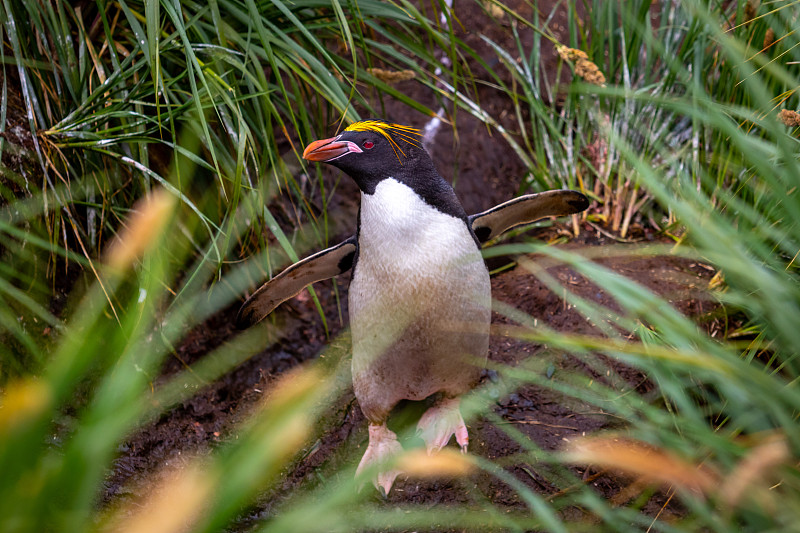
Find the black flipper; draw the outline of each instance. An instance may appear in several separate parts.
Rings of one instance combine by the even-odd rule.
[[[570,215],[585,210],[589,205],[589,199],[584,195],[576,191],[566,190],[553,190],[540,193],[522,196],[498,205],[486,211],[469,216],[468,220],[476,236],[482,244],[514,227],[530,223],[545,217]]]
[[[264,284],[244,302],[238,313],[236,319],[236,327],[243,329],[256,324],[283,302],[298,294],[307,286],[313,283],[334,277],[351,269],[357,249],[357,238],[353,236],[341,243],[312,255],[290,266]]]

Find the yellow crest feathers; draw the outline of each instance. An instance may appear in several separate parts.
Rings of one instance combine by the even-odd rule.
[[[362,120],[354,123],[348,126],[344,131],[371,131],[383,135],[391,144],[396,154],[399,153],[405,155],[397,140],[405,141],[415,147],[420,147],[420,138],[422,134],[419,129],[411,127],[387,122],[380,120]]]

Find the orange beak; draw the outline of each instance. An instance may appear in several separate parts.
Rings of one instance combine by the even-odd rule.
[[[349,153],[361,153],[362,151],[356,144],[350,141],[340,141],[337,137],[314,141],[305,148],[303,154],[303,158],[310,161],[325,162],[330,162]]]

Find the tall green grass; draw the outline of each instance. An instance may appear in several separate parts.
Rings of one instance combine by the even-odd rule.
[[[536,187],[579,186],[596,195],[612,230],[624,229],[632,217],[657,222],[681,237],[671,252],[711,263],[724,275],[725,287],[713,293],[727,313],[742,313],[746,323],[727,338],[714,339],[645,290],[577,257],[534,245],[515,248],[550,255],[567,262],[610,293],[625,309],[624,317],[636,341],[600,342],[594,349],[644,370],[660,387],[659,401],[642,403],[641,397],[571,388],[567,394],[613,411],[630,425],[625,434],[689,460],[687,464],[712,466],[717,476],[706,500],[699,500],[696,486],[682,495],[688,510],[679,527],[693,530],[738,531],[794,529],[800,508],[797,471],[799,399],[796,388],[800,299],[796,260],[800,246],[797,131],[778,122],[777,111],[798,109],[800,77],[796,3],[720,5],[702,2],[658,3],[594,3],[580,25],[573,16],[568,46],[586,51],[608,78],[605,88],[585,84],[576,76],[568,88],[555,84],[537,66],[540,47],[550,45],[545,38],[535,37],[533,48],[510,51],[494,48],[519,85],[506,90],[517,100],[523,140],[531,157],[531,177]],[[556,335],[523,322],[528,338],[573,351],[592,342]],[[595,510],[610,529],[623,527],[631,509],[601,507]],[[644,478],[631,456],[629,465],[609,454],[610,464]],[[588,146],[605,151],[600,166],[593,163]],[[667,463],[665,457],[649,457],[653,473]],[[573,298],[573,303],[591,314],[592,305]],[[547,387],[549,382],[531,374],[528,378]],[[536,35],[551,36],[546,27],[537,27]],[[733,499],[734,486],[747,496]],[[603,459],[587,453],[585,462]],[[682,485],[676,472],[672,488]]]
[[[624,238],[633,219],[668,227],[675,219],[654,207],[654,197],[636,180],[637,172],[602,131],[609,129],[624,138],[639,155],[653,161],[669,180],[679,168],[672,160],[662,158],[665,146],[671,151],[689,150],[679,163],[689,164],[697,186],[703,184],[701,173],[708,168],[707,188],[742,191],[736,167],[746,166],[739,156],[741,148],[730,142],[728,131],[710,126],[695,113],[685,113],[686,103],[699,110],[710,103],[726,106],[750,137],[764,137],[763,118],[773,117],[782,107],[796,108],[796,33],[793,28],[796,6],[790,1],[756,7],[757,2],[738,2],[727,7],[711,1],[694,8],[686,3],[657,3],[644,1],[624,3],[594,2],[566,6],[568,27],[564,28],[565,42],[559,42],[549,24],[555,12],[543,12],[537,2],[530,2],[539,19],[529,21],[506,7],[503,20],[509,21],[516,48],[507,49],[485,37],[511,78],[510,86],[501,75],[492,80],[515,102],[519,138],[501,130],[529,168],[528,186],[538,190],[562,186],[579,187],[599,200],[601,218]],[[606,90],[590,88],[577,74],[565,77],[544,70],[544,58],[559,45],[583,51],[607,78]],[[722,36],[734,39],[737,56],[725,55],[718,42]],[[559,68],[569,72],[576,71],[576,62],[567,60]]]
[[[18,78],[25,101],[38,180],[6,168],[0,222],[3,357],[0,426],[0,531],[182,530],[217,531],[230,526],[292,461],[347,380],[342,343],[333,342],[326,357],[283,378],[277,390],[227,443],[164,479],[134,505],[99,509],[98,498],[118,445],[130,433],[282,335],[274,325],[248,330],[151,390],[161,364],[188,329],[237,299],[261,271],[276,241],[287,257],[324,242],[332,230],[307,200],[311,195],[297,179],[297,143],[327,131],[335,117],[353,118],[363,102],[361,81],[393,93],[364,69],[381,57],[393,66],[412,65],[426,84],[438,48],[470,56],[450,34],[420,16],[413,6],[363,2],[356,4],[222,2],[23,3],[5,0],[2,4],[4,94]],[[583,49],[607,76],[606,87],[554,84],[536,62],[550,30],[506,10],[512,36],[525,25],[537,28],[531,49],[494,49],[517,83],[504,89],[518,108],[520,136],[501,130],[530,165],[532,187],[575,186],[595,195],[610,222],[650,218],[681,237],[672,252],[711,263],[724,274],[725,286],[714,294],[726,311],[746,317],[746,328],[733,338],[713,338],[650,292],[576,255],[531,243],[490,249],[485,254],[536,252],[567,263],[612,294],[623,310],[618,323],[626,332],[598,339],[555,334],[512,308],[496,306],[520,324],[506,333],[573,354],[594,369],[605,370],[598,353],[643,370],[659,389],[647,396],[578,372],[549,372],[547,357],[532,358],[516,368],[495,367],[502,380],[470,396],[466,409],[495,423],[494,398],[526,383],[554,389],[567,401],[599,407],[622,421],[617,435],[628,462],[592,441],[567,453],[543,450],[511,426],[498,424],[524,451],[515,458],[540,472],[559,492],[543,496],[493,462],[469,455],[458,468],[485,470],[517,491],[522,506],[510,512],[486,500],[446,509],[390,508],[357,491],[352,470],[322,481],[311,491],[286,496],[278,514],[253,527],[266,531],[440,530],[789,531],[800,517],[798,361],[800,306],[796,258],[800,248],[797,133],[776,122],[778,108],[798,108],[797,4],[764,4],[746,24],[744,4],[679,3],[595,3],[581,23],[572,11],[569,47]],[[652,488],[621,504],[606,501],[576,474],[573,464],[596,463],[666,487],[684,507],[669,523],[642,511]],[[58,317],[49,309],[54,276],[72,275],[77,265],[91,274]],[[271,201],[279,191],[291,191],[302,217],[281,217]],[[497,126],[497,122],[458,89],[446,92],[460,107]],[[593,144],[607,150],[603,168],[593,165],[585,149]],[[769,27],[779,39],[773,49],[757,54]],[[546,284],[563,291],[539,266],[522,261]],[[591,319],[603,319],[587,302],[567,297]],[[312,185],[322,202],[331,194],[318,174]],[[243,251],[259,253],[245,264],[230,265]],[[406,36],[423,27],[427,41]],[[643,456],[650,475],[634,466]],[[305,229],[282,231],[280,221]],[[156,201],[136,204],[148,192]]]
[[[0,189],[6,200],[28,198],[6,209],[4,289],[0,293],[7,309],[2,334],[18,345],[14,352],[27,356],[3,358],[1,377],[40,367],[43,357],[35,341],[39,332],[28,332],[12,318],[31,313],[55,328],[58,321],[46,312],[50,280],[62,278],[70,262],[96,272],[96,256],[114,235],[136,199],[156,187],[166,188],[193,213],[192,222],[179,230],[203,258],[194,267],[222,270],[224,264],[279,243],[278,251],[253,280],[271,272],[282,253],[296,259],[295,245],[322,247],[340,229],[329,224],[327,207],[332,192],[320,172],[306,171],[299,154],[308,141],[330,132],[330,127],[366,111],[374,115],[378,95],[394,95],[425,115],[433,112],[370,74],[368,69],[404,52],[417,58],[416,74],[422,79],[441,62],[426,44],[445,42],[447,35],[412,7],[372,1],[355,3],[226,1],[202,2],[42,2],[9,0],[0,6],[3,43],[3,93],[19,93],[25,108],[15,110],[4,97],[0,116],[24,115],[23,147],[7,143],[0,150],[22,151],[23,168],[3,168],[8,180]],[[225,256],[223,226],[240,211],[247,211],[251,224],[232,255]],[[191,151],[179,139],[197,137]],[[14,287],[33,287],[24,295]],[[286,205],[275,203],[280,194]]]
[[[2,168],[0,311],[0,385],[3,389],[0,454],[3,530],[82,531],[106,527],[97,520],[97,499],[119,443],[130,432],[281,336],[277,328],[248,331],[154,392],[152,387],[164,360],[189,329],[239,298],[249,286],[307,249],[324,245],[338,229],[327,222],[327,203],[332,193],[322,175],[302,168],[299,154],[306,143],[365,111],[373,114],[378,95],[394,95],[425,115],[433,112],[370,74],[368,69],[399,53],[418,57],[417,76],[424,77],[440,63],[427,43],[445,43],[447,35],[410,5],[364,2],[85,2],[8,0],[0,4],[3,80],[1,116],[23,115],[22,144],[3,141],[0,150],[23,163]],[[220,508],[205,515],[209,530],[230,522],[242,505],[272,478],[293,449],[279,452],[275,443],[289,437],[277,428],[287,422],[299,447],[313,420],[306,399],[317,398],[324,388],[300,391],[299,403],[267,408],[264,421],[253,423],[245,449],[273,449],[253,464],[254,453],[231,447],[213,484]],[[151,194],[166,206],[152,212],[138,200]],[[15,108],[10,93],[19,95],[25,107]],[[242,266],[241,257],[256,252],[255,259]],[[73,290],[66,303],[56,302],[66,290]],[[164,204],[164,192],[175,201]]]

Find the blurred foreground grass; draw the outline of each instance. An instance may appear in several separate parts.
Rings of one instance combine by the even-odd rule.
[[[217,531],[229,525],[287,466],[346,383],[346,359],[334,342],[327,357],[287,374],[231,441],[172,473],[136,506],[97,509],[103,481],[124,436],[250,356],[275,337],[269,327],[247,330],[153,390],[160,365],[187,330],[236,300],[265,268],[319,246],[329,235],[323,178],[301,184],[296,145],[327,129],[329,117],[354,118],[350,101],[361,100],[362,81],[404,98],[365,71],[379,57],[392,67],[410,67],[433,88],[437,49],[446,49],[454,60],[471,55],[437,18],[423,19],[412,4],[284,2],[25,2],[5,0],[2,4],[3,129],[14,111],[8,93],[20,88],[30,137],[23,147],[35,164],[3,170],[0,230],[3,353],[0,362],[0,531]],[[272,531],[346,531],[374,529],[753,531],[790,531],[800,523],[798,347],[800,343],[798,131],[777,121],[778,110],[798,108],[798,3],[594,3],[581,23],[570,7],[569,49],[582,50],[606,76],[605,87],[575,81],[554,87],[536,63],[550,31],[504,7],[502,16],[515,36],[524,25],[536,28],[530,50],[520,36],[517,51],[492,46],[515,82],[498,85],[517,107],[520,137],[501,129],[531,168],[531,187],[574,186],[593,194],[599,203],[593,219],[620,231],[627,220],[653,221],[677,240],[672,252],[713,264],[724,281],[713,293],[726,312],[746,316],[745,328],[715,339],[645,289],[578,256],[534,243],[489,249],[487,254],[536,252],[568,264],[614,296],[622,309],[618,331],[603,339],[561,335],[498,305],[520,324],[506,334],[566,351],[602,371],[598,353],[640,369],[659,387],[655,396],[621,391],[581,373],[548,375],[545,360],[530,359],[516,368],[495,368],[509,387],[529,382],[604,409],[625,422],[620,433],[590,437],[562,451],[544,451],[511,426],[501,426],[526,452],[517,458],[542,472],[559,492],[540,495],[499,466],[479,457],[444,457],[426,467],[433,472],[486,471],[516,489],[524,510],[469,506],[440,509],[387,509],[357,490],[350,471],[288,498],[277,515],[254,527]],[[686,508],[669,523],[642,512],[641,497],[621,505],[605,500],[575,474],[574,464],[603,466],[641,481],[642,495],[662,486]],[[92,275],[57,317],[49,310],[55,287],[78,266]],[[283,231],[271,201],[279,192],[291,196],[302,216],[281,218],[299,229]],[[473,415],[495,420],[492,395],[479,389],[466,405]],[[443,96],[492,125],[501,125],[456,89]],[[454,89],[465,82],[453,66],[445,72]],[[592,318],[592,306],[571,296],[570,301]],[[557,283],[529,263],[544,284]],[[309,197],[322,198],[322,210],[312,209]],[[274,259],[276,242],[287,259]],[[4,140],[0,150],[21,150]]]

